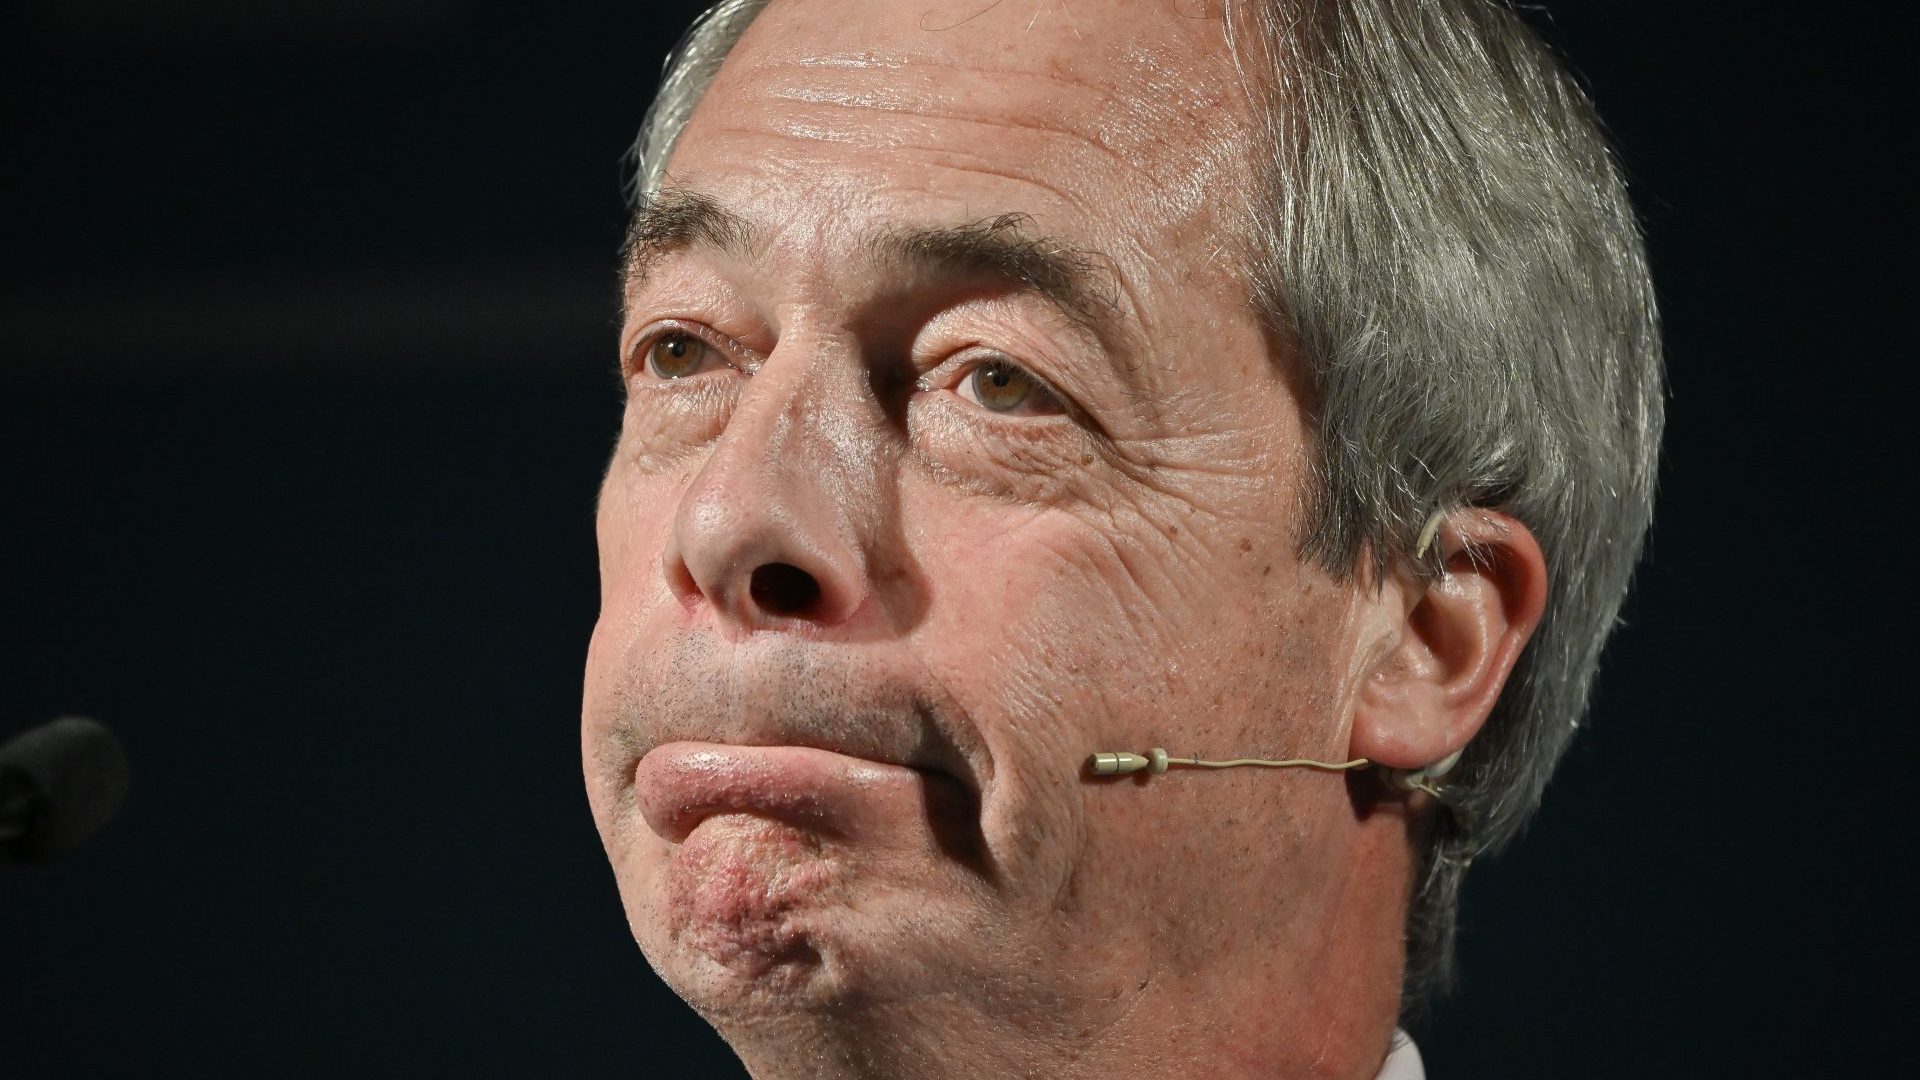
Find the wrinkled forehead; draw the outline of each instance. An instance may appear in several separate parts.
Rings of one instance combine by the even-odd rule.
[[[832,186],[832,171],[879,153],[895,166],[873,183],[911,186],[914,194],[962,216],[1018,210],[1042,217],[1122,218],[1134,231],[1190,232],[1202,217],[1214,225],[1225,195],[1246,190],[1252,114],[1227,46],[1225,23],[1212,0],[775,0],[747,31],[700,103],[668,167],[675,182],[734,150],[761,155],[759,170],[769,181]],[[998,196],[1023,205],[985,205]]]

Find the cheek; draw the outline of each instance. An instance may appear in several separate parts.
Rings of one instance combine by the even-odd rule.
[[[583,685],[581,737],[583,760],[590,800],[603,832],[626,816],[633,761],[621,742],[616,719],[632,713],[631,704],[660,691],[661,665],[645,661],[665,643],[663,618],[673,599],[661,570],[661,557],[672,521],[676,476],[635,472],[617,457],[604,484],[596,518],[600,579],[600,609],[588,645]]]
[[[624,436],[602,484],[595,522],[602,618],[638,604],[651,604],[666,594],[660,572],[660,560],[672,529],[679,500],[696,471],[694,462],[685,457],[669,467],[653,461],[643,468]]]
[[[590,724],[596,716],[606,715],[608,700],[618,692],[623,673],[630,668],[624,661],[633,649],[654,590],[648,587],[648,578],[657,578],[659,546],[633,505],[631,487],[615,477],[610,477],[602,493],[596,527],[599,556],[600,609],[588,646],[585,685],[585,718]]]
[[[1289,832],[1287,808],[1275,800],[1289,785],[1228,774],[1180,774],[1159,782],[1093,782],[1084,776],[1084,761],[1094,750],[1141,750],[1156,745],[1205,756],[1339,756],[1344,745],[1332,732],[1338,718],[1345,593],[1293,558],[1284,539],[1260,535],[1200,512],[1154,515],[1138,509],[1097,514],[984,500],[951,500],[914,531],[932,599],[916,648],[941,683],[963,701],[995,764],[994,792],[982,810],[990,844],[1003,856],[1033,867],[1038,881],[1075,882],[1075,889],[1112,877],[1115,889],[1086,888],[1087,905],[1106,893],[1133,895],[1186,857],[1198,858],[1227,831],[1248,836]],[[1102,859],[1091,877],[1083,864],[1097,851],[1128,849],[1147,833],[1163,837],[1166,860]],[[906,498],[909,507],[939,501]]]
[[[1078,705],[1099,704],[1098,713],[1127,713],[1140,698],[1201,693],[1210,685],[1271,664],[1268,652],[1279,647],[1291,593],[1305,589],[1296,561],[1276,559],[1277,541],[1263,536],[1257,546],[1243,528],[1224,539],[1213,535],[1233,524],[1187,504],[1158,506],[1082,497],[1051,505],[992,499],[920,497],[911,491],[901,501],[923,515],[905,531],[928,583],[941,638],[928,640],[937,655],[965,651],[971,663],[954,674],[964,682],[1020,683],[1029,697],[1048,704],[1070,693]],[[1081,725],[1098,731],[1097,719]]]
[[[1059,730],[1082,728],[1090,707],[1116,676],[1136,668],[1146,645],[1130,601],[1138,599],[1109,548],[1060,511],[968,501],[932,512],[918,549],[930,596],[928,624],[915,634],[924,646],[917,651],[939,665],[941,682],[961,689],[995,713],[995,723],[981,725],[988,736],[1039,739]],[[925,505],[909,497],[906,506]]]
[[[1076,876],[1086,858],[1086,800],[1101,793],[1084,775],[1084,761],[1095,750],[1134,749],[1141,738],[1161,738],[1173,746],[1187,743],[1186,721],[1207,714],[1192,701],[1194,654],[1210,654],[1209,627],[1180,615],[1185,609],[1159,593],[1171,553],[1152,539],[1103,531],[1080,514],[990,500],[941,498],[931,493],[910,493],[901,503],[922,515],[906,529],[928,586],[927,618],[914,630],[912,647],[930,677],[958,703],[989,752],[994,776],[981,808],[986,841],[1002,866],[1015,867],[1049,900]],[[1156,567],[1152,583],[1141,579],[1145,567]]]

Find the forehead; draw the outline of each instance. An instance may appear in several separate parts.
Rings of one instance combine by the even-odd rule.
[[[967,220],[1018,210],[1048,233],[1090,240],[1117,260],[1152,269],[1179,249],[1218,255],[1229,209],[1243,205],[1249,170],[1250,113],[1218,13],[1190,0],[1020,0],[908,3],[897,0],[774,0],[734,49],[688,125],[668,166],[669,179],[770,208],[788,224],[808,220],[807,207],[832,206],[835,216]]]

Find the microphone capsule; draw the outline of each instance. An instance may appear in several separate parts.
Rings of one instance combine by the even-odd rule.
[[[1097,752],[1091,755],[1088,764],[1090,772],[1097,776],[1118,775],[1132,773],[1147,769],[1150,764],[1149,760],[1141,755],[1128,752]]]

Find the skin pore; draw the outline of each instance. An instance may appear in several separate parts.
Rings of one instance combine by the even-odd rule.
[[[1162,0],[1087,5],[784,0],[756,20],[700,104],[670,159],[668,188],[639,222],[620,341],[627,410],[598,506],[602,607],[588,655],[582,734],[587,787],[635,938],[659,973],[722,1032],[755,1077],[1091,1076],[1122,1066],[1161,1076],[1374,1076],[1396,1021],[1415,803],[1379,794],[1369,776],[1246,770],[1095,781],[1083,769],[1094,749],[1427,763],[1470,739],[1538,614],[1542,572],[1525,531],[1493,514],[1456,515],[1442,532],[1450,574],[1431,590],[1410,579],[1340,582],[1296,555],[1311,443],[1295,377],[1250,307],[1236,238],[1252,178],[1252,114],[1216,11]]]

